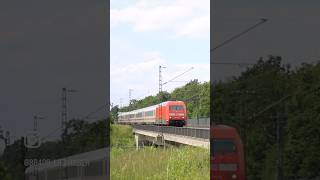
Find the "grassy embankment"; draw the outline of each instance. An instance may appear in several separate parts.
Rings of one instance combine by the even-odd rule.
[[[147,179],[196,179],[209,179],[210,176],[209,151],[205,149],[189,147],[171,148],[165,148],[167,149],[159,148],[145,147],[139,150],[136,150],[134,144],[134,139],[131,128],[128,126],[112,125],[111,136],[111,144],[113,147],[111,151],[111,180],[119,179],[123,180],[130,179],[136,180]]]

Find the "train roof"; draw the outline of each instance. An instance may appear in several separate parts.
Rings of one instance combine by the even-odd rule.
[[[69,163],[70,163],[74,162],[75,164],[81,162],[89,162],[103,159],[107,159],[107,157],[109,154],[107,150],[109,149],[107,148],[102,148],[96,150],[78,154],[74,155],[59,159],[53,160],[48,163],[44,163],[39,165],[31,166],[30,165],[27,169],[26,167],[25,173],[30,173],[34,171],[35,169],[40,170],[46,169],[49,168],[59,167],[61,166],[60,162],[66,161]]]
[[[211,137],[215,136],[224,137],[238,137],[239,135],[237,129],[233,127],[225,125],[214,125],[210,130]]]
[[[151,106],[150,106],[144,108],[138,109],[132,111],[126,112],[119,112],[119,115],[127,115],[129,114],[142,112],[149,111],[153,110],[160,105],[165,106],[163,105],[167,105],[173,103],[181,103],[185,104],[184,103],[183,101],[167,101]]]
[[[141,112],[154,110],[155,108],[159,106],[159,104],[157,105],[155,105],[139,109],[127,112],[119,112],[119,115],[126,115],[134,113],[138,113]]]

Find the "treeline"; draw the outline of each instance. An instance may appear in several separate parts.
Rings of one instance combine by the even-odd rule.
[[[205,117],[209,117],[210,111],[210,87],[209,82],[205,82],[201,83],[196,79],[195,79],[183,86],[175,89],[170,93],[164,91],[154,96],[150,96],[143,98],[145,99],[137,100],[135,99],[131,100],[131,105],[119,108],[118,106],[114,106],[111,110],[111,116],[112,120],[117,120],[117,112],[125,112],[146,107],[158,104],[165,101],[173,100],[185,101],[187,108],[188,118]]]
[[[29,149],[24,146],[24,140],[23,138],[16,140],[13,144],[6,147],[4,152],[0,159],[0,179],[9,180],[19,180],[24,179],[24,172],[26,167],[25,160],[28,159],[42,160],[51,159],[49,160],[57,159],[69,156],[76,154],[90,151],[106,147],[109,145],[109,134],[106,130],[110,128],[105,119],[99,120],[91,123],[85,120],[79,119],[73,119],[68,121],[63,132],[63,138],[60,136],[56,137],[57,140],[52,141],[48,141],[45,136],[42,140],[42,144],[39,148]],[[57,135],[61,134],[61,128],[49,135]]]
[[[212,86],[213,90],[212,101],[213,99],[213,117],[210,119],[217,124],[227,124],[235,127],[239,130],[245,146],[246,166],[246,172],[249,180],[262,179],[268,180],[273,179],[277,176],[283,177],[283,179],[309,179],[320,177],[320,69],[320,65],[304,64],[295,68],[282,64],[280,56],[270,56],[266,59],[260,58],[257,64],[243,72],[239,77],[235,77],[231,80],[223,82],[217,82]]]

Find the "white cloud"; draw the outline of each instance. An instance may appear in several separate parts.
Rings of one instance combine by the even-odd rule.
[[[196,79],[197,79],[201,82],[208,81],[210,80],[210,66],[209,61],[206,65],[205,63],[199,64],[173,64],[169,65],[167,69],[163,72],[163,76],[164,82],[166,82],[177,76],[181,74],[183,74],[184,75],[180,76],[167,84],[163,87],[163,90],[170,92],[176,88],[184,85],[191,80]],[[188,70],[192,67],[193,67],[193,69],[189,71]]]
[[[111,100],[117,103],[120,97],[125,101],[122,102],[128,102],[128,89],[134,89],[132,96],[134,98],[154,89],[157,85],[158,69],[159,64],[165,64],[166,61],[164,59],[158,52],[148,52],[143,54],[141,62],[137,62],[137,60],[131,61],[125,61],[119,62],[111,61],[111,92]]]
[[[111,27],[113,28],[119,25],[124,24],[129,24],[133,26],[133,30],[137,32],[161,31],[172,32],[177,36],[198,37],[208,37],[210,33],[210,0],[160,0],[137,0],[135,4],[125,8],[111,9]]]
[[[201,16],[203,17],[198,17],[191,19],[188,23],[182,24],[184,25],[180,28],[177,28],[176,31],[177,35],[180,36],[188,36],[196,38],[200,38],[208,35],[208,31],[210,28],[210,24],[207,22],[210,22],[210,20],[208,16]]]
[[[163,90],[171,92],[175,88],[182,86],[188,82],[193,79],[197,79],[202,82],[205,81],[209,81],[210,77],[210,66],[208,60],[208,64],[194,64],[190,63],[180,64],[174,64],[169,61],[163,57],[161,55],[159,52],[148,52],[143,55],[141,62],[136,63],[127,61],[125,62],[117,62],[111,61],[111,101],[118,104],[121,97],[123,105],[128,103],[128,90],[133,88],[132,98],[142,98],[149,95],[154,95],[158,92],[159,65],[165,66],[166,68],[162,70],[163,82],[168,81],[180,74],[194,66],[194,69],[186,73],[182,76],[173,81],[187,81],[185,82],[171,82],[163,86]]]
[[[189,52],[194,57],[199,57],[201,63],[207,60],[200,57],[206,57],[200,54],[198,49],[206,45],[201,41],[202,45],[197,42],[192,42],[196,50],[181,54],[174,51],[167,52],[168,47],[163,47],[172,42],[174,48],[180,48],[179,41],[188,38],[204,38],[209,39],[210,31],[210,0],[133,0],[128,3],[114,3],[113,7],[111,3],[111,32],[117,32],[121,35],[111,36],[111,101],[118,105],[121,97],[123,105],[128,103],[128,90],[133,88],[132,98],[142,98],[148,95],[154,95],[158,92],[159,64],[168,67],[163,70],[163,83],[182,73],[191,67],[195,67],[193,70],[174,80],[175,81],[189,81],[196,78],[200,81],[209,81],[210,72],[209,55],[207,64],[196,64],[190,61],[191,58],[185,58]],[[150,42],[143,40],[140,42],[131,41],[121,34],[128,35],[127,29],[123,31],[119,28],[128,28],[137,33],[151,32],[156,36],[168,35],[169,41],[156,43],[151,47],[147,46]],[[162,89],[171,92],[176,87],[182,86],[187,82],[169,82]],[[181,59],[185,59],[189,62],[181,63]],[[158,52],[147,52],[154,50]],[[142,44],[146,42],[145,46]]]
[[[165,61],[160,55],[160,53],[156,52],[148,52],[143,55],[143,61],[138,63],[126,64],[127,65],[117,63],[111,64],[112,71],[111,72],[111,76],[113,77],[117,77],[120,75],[128,74],[129,75],[133,75],[132,73],[134,73],[134,75],[140,74],[143,74],[148,71],[153,67],[160,64],[165,62]],[[127,62],[129,61],[125,61],[125,63]]]

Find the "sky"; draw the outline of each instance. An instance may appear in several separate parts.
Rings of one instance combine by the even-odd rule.
[[[128,103],[128,88],[133,89],[132,98],[142,97],[148,93],[155,95],[158,89],[158,65],[167,66],[163,71],[164,82],[194,66],[194,68],[176,81],[188,81],[198,79],[203,82],[209,80],[209,57],[214,62],[248,62],[255,63],[258,57],[270,55],[281,55],[286,63],[310,62],[320,59],[320,40],[319,1],[284,1],[280,2],[273,0],[263,2],[219,0],[211,1],[212,18],[209,18],[209,0],[111,0],[110,67],[111,102],[119,105],[121,97],[123,105]],[[21,137],[33,128],[33,116],[37,114],[47,117],[39,122],[40,136],[44,137],[60,126],[61,102],[61,88],[65,87],[79,90],[68,97],[69,117],[83,117],[107,102],[108,96],[108,49],[109,37],[105,1],[69,0],[57,0],[53,1],[33,0],[27,1],[11,0],[9,1],[0,1],[0,83],[0,127],[17,137]],[[269,18],[268,22],[211,54],[209,38],[213,46],[254,24],[262,18]],[[215,76],[210,79],[227,78],[240,72],[246,67],[214,65],[211,68]],[[180,82],[166,84],[163,89],[168,91],[185,84]],[[103,111],[93,115],[93,118],[107,117]],[[55,132],[51,137],[59,137],[59,133]]]
[[[176,76],[187,71],[184,75],[163,86],[163,90],[170,92],[175,88],[183,86],[190,80],[197,79],[201,82],[209,81],[210,76],[210,0],[138,0],[127,0],[123,1],[111,0],[111,27],[110,38],[111,42],[110,57],[110,92],[111,94],[110,99],[113,104],[123,106],[128,104],[129,100],[129,89],[133,89],[131,94],[132,99],[141,99],[149,95],[156,95],[159,87],[159,65],[166,67],[162,72],[163,82],[167,82]]]
[[[0,79],[1,85],[0,92],[0,125],[4,131],[9,131],[12,136],[11,141],[25,135],[33,129],[33,115],[39,115],[46,117],[38,122],[40,137],[45,137],[49,135],[48,139],[60,137],[60,130],[52,133],[55,129],[61,127],[61,89],[65,87],[75,89],[79,92],[68,95],[68,110],[69,118],[78,118],[86,115],[106,103],[108,90],[107,86],[108,80],[107,76],[108,62],[108,39],[106,1],[68,0],[69,1],[59,0],[49,1],[35,0],[27,1],[12,0],[0,2]],[[105,111],[92,115],[93,119],[106,117]]]
[[[211,35],[212,40],[211,42],[213,47],[259,22],[261,18],[268,18],[267,22],[219,49],[218,49],[211,54],[211,62],[230,62],[239,63],[243,62],[250,63],[255,63],[259,57],[266,57],[270,55],[282,56],[283,62],[291,64],[292,67],[297,66],[303,62],[314,62],[320,59],[320,45],[319,47],[320,38],[319,34],[320,30],[320,15],[319,10],[320,2],[315,0],[305,1],[292,0],[278,1],[273,0],[267,1],[253,1],[245,0],[241,1],[225,0],[214,0],[212,4]],[[246,66],[232,65],[223,65],[213,64],[211,67],[213,76],[210,78],[213,80],[224,80],[238,75],[246,69]]]

